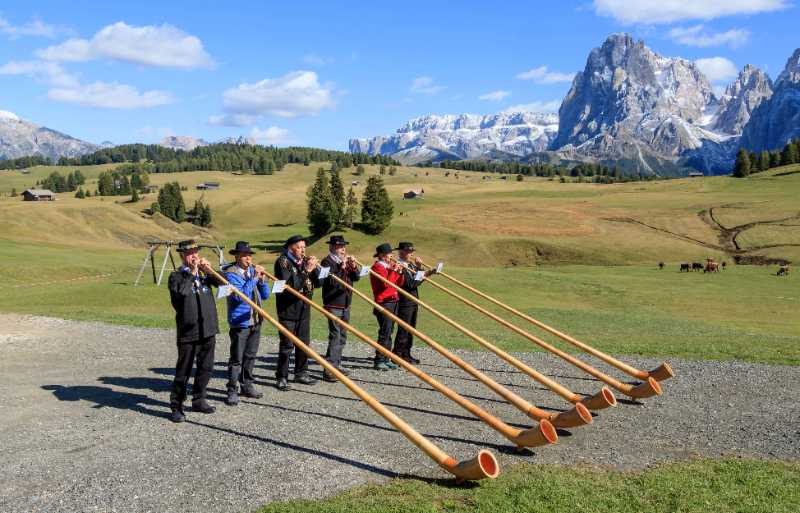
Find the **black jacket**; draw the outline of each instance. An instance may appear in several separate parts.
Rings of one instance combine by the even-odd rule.
[[[284,251],[276,261],[274,267],[274,274],[280,280],[285,280],[288,286],[300,292],[310,300],[313,296],[313,289],[321,284],[318,279],[319,267],[308,274],[302,266],[294,263]],[[310,306],[289,292],[283,292],[276,295],[276,310],[279,318],[289,320],[297,320],[310,315]]]
[[[350,307],[352,300],[352,292],[336,280],[329,276],[323,280],[322,288],[323,304],[326,308],[338,308],[345,309]],[[336,276],[349,285],[360,279],[359,270],[351,271],[347,271],[344,264],[336,263],[329,254],[322,261],[322,266],[326,267],[330,267],[330,274]]]
[[[408,262],[405,265],[408,269],[403,268],[401,271],[405,278],[401,288],[415,297],[419,298],[418,288],[422,281],[415,281],[415,275],[418,270],[421,270],[414,263]],[[399,304],[403,306],[416,305],[416,303],[401,293],[400,295]]]
[[[192,275],[188,268],[184,266],[180,269],[171,273],[169,277],[168,285],[172,305],[176,313],[177,343],[195,341],[215,335],[219,332],[216,304],[212,286],[219,286],[219,282],[213,277],[201,274],[199,278]]]

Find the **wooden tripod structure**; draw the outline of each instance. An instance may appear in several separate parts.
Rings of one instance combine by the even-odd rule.
[[[172,246],[177,246],[177,242],[169,240],[158,240],[154,241],[148,241],[148,249],[133,286],[138,286],[149,260],[151,264],[153,283],[160,287],[167,264],[167,261],[170,261],[173,270],[177,269],[176,263],[173,254]],[[220,267],[225,264],[223,249],[225,247],[215,244],[200,244],[199,248],[210,248],[218,255]],[[156,271],[155,254],[161,247],[165,247],[165,253],[158,275]]]

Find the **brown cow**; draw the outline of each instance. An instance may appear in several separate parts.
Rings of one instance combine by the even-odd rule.
[[[705,268],[703,270],[704,273],[717,272],[719,272],[719,264],[712,259],[707,259],[707,260]]]
[[[776,274],[778,276],[786,276],[790,273],[790,268],[788,264],[784,264],[786,265],[781,265]]]

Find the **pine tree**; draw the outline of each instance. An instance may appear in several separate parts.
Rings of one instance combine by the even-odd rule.
[[[352,228],[355,222],[357,211],[358,203],[356,195],[354,190],[352,186],[349,189],[346,202],[346,207],[342,222],[346,227]]]
[[[133,203],[140,201],[140,198],[138,192],[136,188],[135,187],[132,191],[130,202]]]
[[[84,190],[81,188],[79,188],[75,194],[75,198],[82,199],[84,199],[86,196]]]
[[[740,149],[737,154],[733,174],[733,176],[741,178],[742,177],[747,177],[750,173],[750,158],[748,152],[744,149]]]
[[[12,188],[11,193],[11,197],[17,197],[18,195],[16,188]]]
[[[798,154],[796,146],[791,142],[786,144],[781,153],[781,166],[790,165],[798,162]]]
[[[365,174],[365,168],[363,165],[359,164],[357,167],[356,171],[356,175],[359,176],[364,176]]]
[[[759,164],[759,168],[758,166],[759,171],[765,171],[769,169],[770,165],[770,155],[768,151],[765,150],[760,153]]]
[[[345,206],[345,194],[343,184],[338,169],[331,168],[330,174],[329,187],[330,187],[331,203],[332,216],[334,220],[334,227],[341,225],[344,214]]]
[[[361,213],[363,230],[369,234],[378,234],[382,232],[390,225],[393,214],[393,206],[386,189],[380,176],[371,176],[368,180],[367,185],[362,200],[362,209]]]
[[[327,174],[324,169],[319,168],[315,182],[307,191],[308,206],[307,211],[307,218],[309,225],[309,229],[314,236],[321,236],[329,232],[335,226],[335,213],[332,207],[332,198]]]
[[[210,205],[206,204],[202,211],[200,219],[200,226],[205,227],[210,227],[212,220],[212,214]]]
[[[772,151],[771,153],[770,151],[770,168],[774,168],[780,166],[780,153],[776,151]]]

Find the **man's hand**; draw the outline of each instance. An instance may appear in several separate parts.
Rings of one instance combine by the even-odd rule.
[[[318,261],[316,257],[312,256],[310,256],[306,262],[305,266],[305,270],[308,272],[312,272],[317,266],[318,265]]]
[[[417,257],[415,257],[415,264],[417,267],[422,268],[424,264],[423,260],[421,258]]]
[[[260,265],[256,264],[254,267],[255,269],[256,275],[261,279],[265,278],[266,277],[266,273],[264,268]]]
[[[211,265],[207,259],[201,257],[198,261],[198,263],[197,267],[207,273],[208,273],[210,269],[212,269]]]

